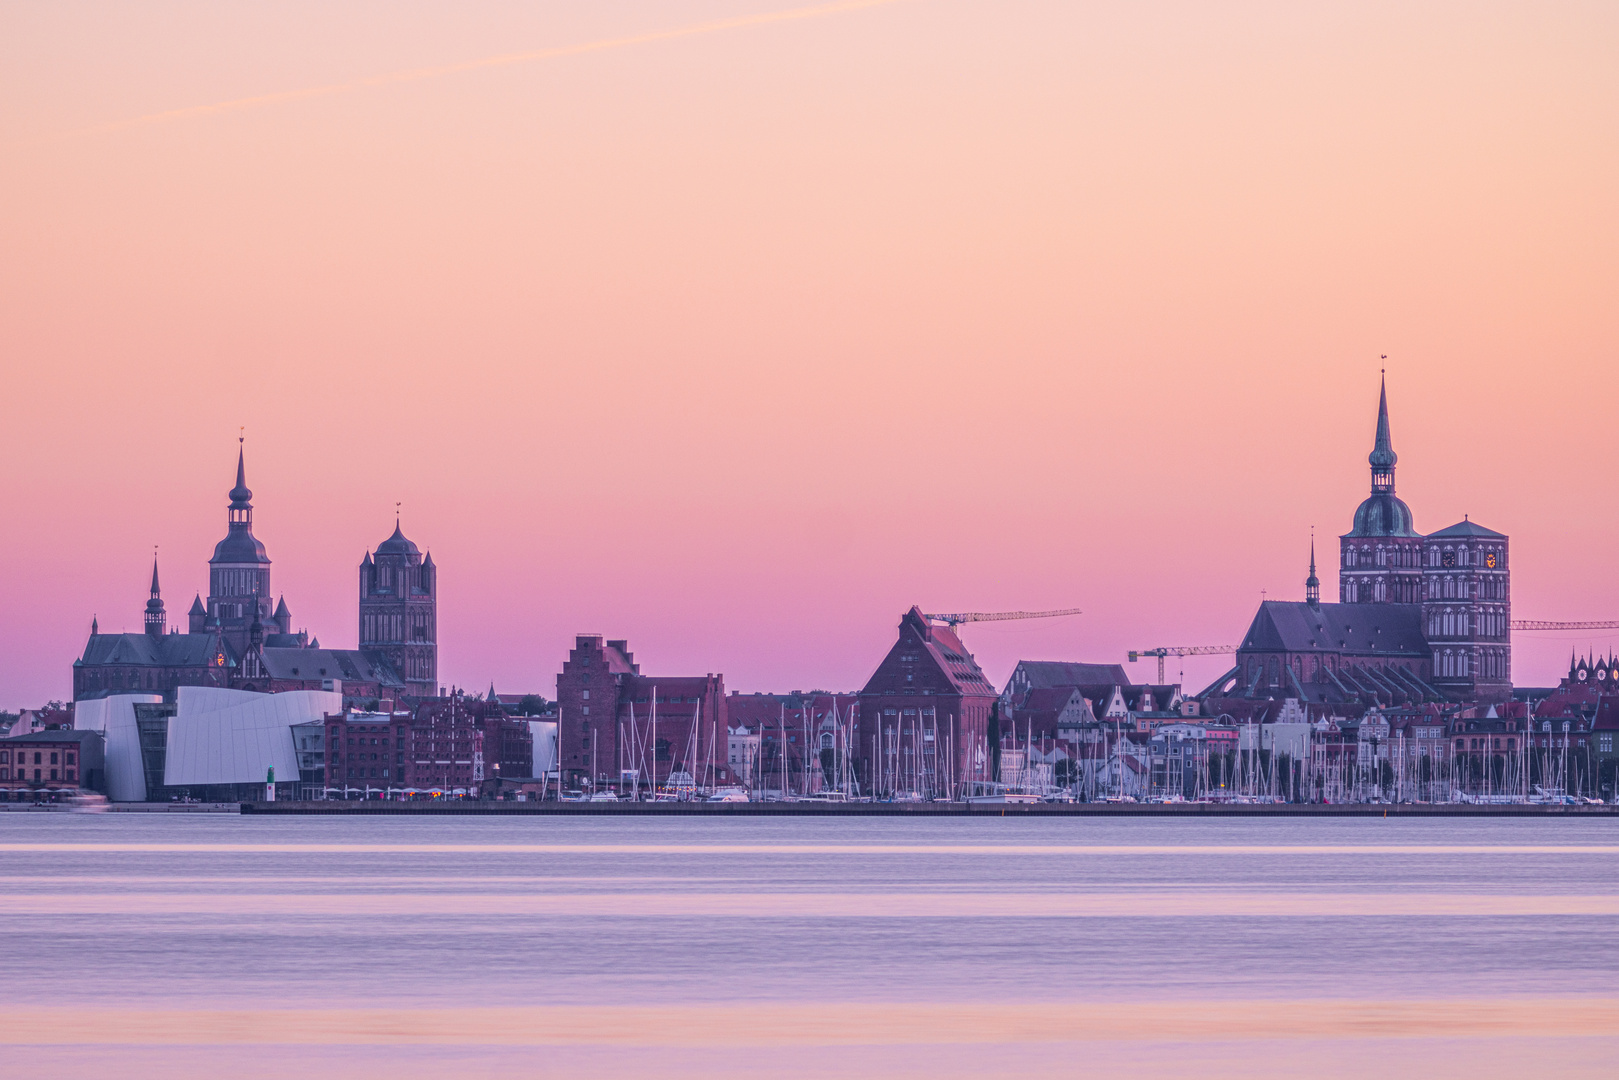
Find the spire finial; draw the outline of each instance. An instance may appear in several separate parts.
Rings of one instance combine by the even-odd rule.
[[[231,511],[250,511],[252,492],[247,487],[245,481],[245,436],[239,436],[239,451],[235,485],[229,493],[232,504]],[[245,516],[232,514],[232,523],[250,523],[250,519]]]
[[[1371,466],[1373,494],[1392,494],[1394,490],[1394,473],[1397,457],[1392,448],[1388,411],[1385,374],[1380,379],[1380,395],[1374,444],[1374,448],[1368,459]]]
[[[1315,545],[1314,526],[1311,525],[1310,546],[1309,574],[1306,581],[1306,603],[1314,607],[1319,605],[1320,599],[1320,586],[1316,571]]]
[[[157,545],[154,545],[154,554],[152,580],[150,590],[150,594],[152,598],[158,598],[160,591],[157,556],[158,550]]]

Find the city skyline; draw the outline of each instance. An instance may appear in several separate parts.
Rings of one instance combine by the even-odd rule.
[[[1608,554],[1619,519],[1602,477],[1614,455],[1619,225],[1611,11],[1479,9],[1462,29],[1440,9],[1243,7],[1242,13],[913,2],[758,25],[114,131],[100,128],[155,112],[778,11],[768,4],[706,2],[406,18],[381,27],[350,14],[174,11],[174,25],[114,11],[88,41],[47,8],[0,14],[9,93],[0,144],[28,150],[3,180],[0,339],[13,445],[0,492],[16,519],[0,544],[0,709],[63,698],[92,615],[108,630],[138,630],[156,544],[172,618],[204,583],[238,431],[245,424],[259,526],[297,620],[331,648],[355,645],[354,566],[389,533],[400,501],[406,533],[441,564],[440,682],[547,692],[576,633],[630,638],[651,672],[719,671],[739,690],[861,686],[904,610],[1084,609],[1071,620],[965,628],[964,639],[997,686],[1023,657],[1119,663],[1129,648],[1236,643],[1260,598],[1302,599],[1310,530],[1336,537],[1361,498],[1377,369],[1388,365],[1402,486],[1424,532],[1470,516],[1513,537],[1515,617],[1619,618]],[[1553,685],[1573,650],[1608,651],[1619,633],[1515,634],[1515,683]],[[1218,656],[1184,663],[1193,691],[1224,670]]]

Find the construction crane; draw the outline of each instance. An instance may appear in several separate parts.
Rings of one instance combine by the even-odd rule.
[[[1129,662],[1133,663],[1144,657],[1156,657],[1158,664],[1158,684],[1163,685],[1165,677],[1165,659],[1170,656],[1179,657],[1202,655],[1230,654],[1236,651],[1233,646],[1192,646],[1188,647],[1163,647],[1130,651],[1127,655]],[[1511,630],[1553,631],[1619,629],[1619,620],[1591,621],[1548,621],[1519,619],[1510,621]],[[942,616],[930,616],[930,618],[945,618]]]
[[[1025,611],[999,612],[990,613],[980,612],[924,614],[925,618],[932,622],[947,624],[953,633],[959,625],[966,623],[1050,618],[1082,614],[1081,609],[1059,609],[1033,612]]]
[[[1165,658],[1169,656],[1181,657],[1199,655],[1229,654],[1235,652],[1235,646],[1191,646],[1189,647],[1163,647],[1131,651],[1127,654],[1129,662],[1133,663],[1143,657],[1156,657],[1158,666],[1158,685],[1164,685],[1165,675]]]

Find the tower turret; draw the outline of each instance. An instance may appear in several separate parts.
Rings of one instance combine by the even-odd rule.
[[[1305,596],[1306,602],[1313,607],[1319,607],[1320,601],[1320,585],[1316,572],[1314,537],[1312,532],[1310,546],[1309,573],[1305,583]]]
[[[252,529],[252,492],[245,483],[245,449],[239,440],[238,464],[234,486],[229,492],[227,536],[217,544],[210,562],[210,595],[207,602],[204,625],[214,625],[239,653],[246,650],[252,622],[270,617],[269,599],[271,595],[270,564],[264,545],[254,536]]]
[[[1351,531],[1340,537],[1340,601],[1348,603],[1416,603],[1420,601],[1421,539],[1409,507],[1396,496],[1394,479],[1397,456],[1392,447],[1385,377],[1381,383],[1373,451],[1367,456],[1371,471],[1371,494],[1357,507]]]
[[[361,649],[384,653],[406,684],[408,693],[418,697],[434,696],[437,684],[436,649],[436,568],[429,553],[425,558],[419,548],[405,536],[398,520],[392,535],[363,557],[359,570],[359,636]]]
[[[161,598],[157,561],[155,555],[150,590],[150,597],[145,606],[144,621],[145,631],[149,636],[160,637],[164,634],[166,617],[163,602]]]

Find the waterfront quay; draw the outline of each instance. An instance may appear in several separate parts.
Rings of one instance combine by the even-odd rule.
[[[847,803],[799,802],[524,802],[491,800],[388,801],[384,800],[241,802],[241,815],[395,816],[484,815],[691,817],[1042,817],[1240,817],[1245,818],[1286,817],[1608,817],[1619,815],[1619,806],[1610,805],[1305,803],[1287,804],[1195,803],[1036,803],[976,804],[960,802],[879,802]]]

